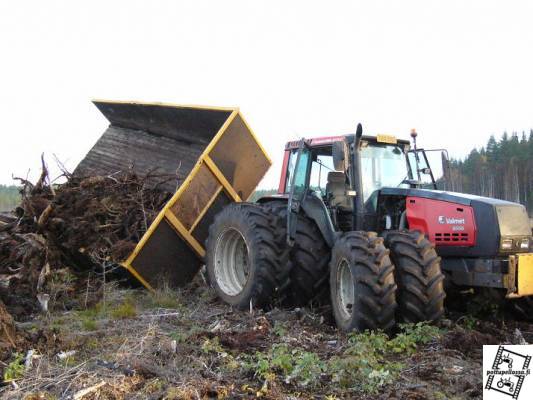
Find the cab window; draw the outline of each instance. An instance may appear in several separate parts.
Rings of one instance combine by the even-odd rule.
[[[292,175],[293,177],[296,162],[297,154],[297,149],[291,151],[289,157],[287,166],[287,170],[285,186],[285,193],[289,193],[291,189]]]

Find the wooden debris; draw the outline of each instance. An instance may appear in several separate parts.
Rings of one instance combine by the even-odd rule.
[[[62,185],[52,185],[44,159],[42,159],[42,172],[37,183],[33,184],[25,179],[17,178],[22,185],[21,194],[22,201],[11,217],[2,217],[3,223],[0,227],[0,297],[16,319],[19,314],[23,317],[39,311],[46,311],[56,303],[69,300],[68,293],[78,289],[67,285],[84,284],[83,278],[89,273],[101,274],[104,269],[107,275],[129,255],[152,221],[171,195],[146,184],[147,180],[153,181],[169,179],[153,172],[141,178],[130,171],[118,171],[108,176],[73,177],[65,171],[64,175],[70,179]],[[50,283],[58,273],[66,268],[68,273],[61,272],[62,277],[66,277],[61,288],[49,288]],[[43,293],[51,294],[48,299],[38,298]]]
[[[77,392],[73,395],[73,399],[75,400],[79,400],[83,398],[85,396],[91,393],[95,392],[107,383],[105,381],[101,381],[101,382],[97,384],[87,388],[81,390]]]

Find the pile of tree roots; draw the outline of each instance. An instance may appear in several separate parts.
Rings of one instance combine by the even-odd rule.
[[[126,259],[158,213],[172,194],[159,189],[160,183],[153,185],[154,179],[162,184],[175,177],[157,175],[153,172],[141,177],[130,171],[121,171],[108,176],[77,177],[64,172],[67,182],[59,185],[53,183],[43,162],[42,173],[39,180],[34,185],[25,179],[17,178],[21,183],[21,204],[11,214],[0,219],[0,303],[4,303],[8,311],[17,320],[29,319],[32,314],[59,305],[66,308],[77,306],[72,292],[88,291],[94,292],[98,290],[98,277],[107,272],[123,270],[118,264]]]

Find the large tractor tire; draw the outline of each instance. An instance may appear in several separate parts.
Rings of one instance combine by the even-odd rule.
[[[270,305],[276,292],[288,284],[288,251],[285,244],[286,229],[285,224],[280,218],[259,205],[247,203],[235,203],[224,208],[216,217],[210,228],[206,248],[206,262],[209,280],[221,299],[233,306],[240,309],[247,309],[251,307],[265,307]]]
[[[390,256],[395,267],[395,274],[398,290],[399,320],[412,323],[423,321],[433,322],[441,318],[444,313],[444,305],[445,293],[443,284],[444,278],[440,264],[440,258],[437,254],[433,245],[423,234],[417,231],[399,231],[387,233],[385,243],[390,252]]]
[[[370,232],[347,232],[337,240],[333,248],[330,266],[330,287],[333,313],[338,328],[344,331],[380,330],[389,331],[395,326],[396,298],[396,286],[394,278],[394,267],[389,257],[389,252],[383,244],[383,238],[377,237],[376,233]]]
[[[328,287],[328,271],[331,254],[329,248],[315,222],[302,212],[298,216],[297,226],[295,236],[295,242],[290,251],[289,257],[290,265],[290,283],[286,295],[286,302],[295,306],[307,305],[310,301],[315,300],[319,303],[327,301]],[[287,203],[278,201],[265,203],[265,207],[286,221],[287,217]]]

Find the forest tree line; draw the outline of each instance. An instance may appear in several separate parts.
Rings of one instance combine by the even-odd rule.
[[[16,186],[8,186],[0,184],[0,212],[5,211],[9,211],[15,208],[20,202],[20,194],[19,192],[20,188]]]
[[[505,131],[499,140],[492,135],[485,146],[480,149],[473,149],[464,160],[452,159],[450,163],[450,176],[447,188],[449,190],[496,198],[520,203],[526,206],[530,215],[533,216],[533,128],[528,135],[525,131],[520,134],[514,132],[510,135]]]

